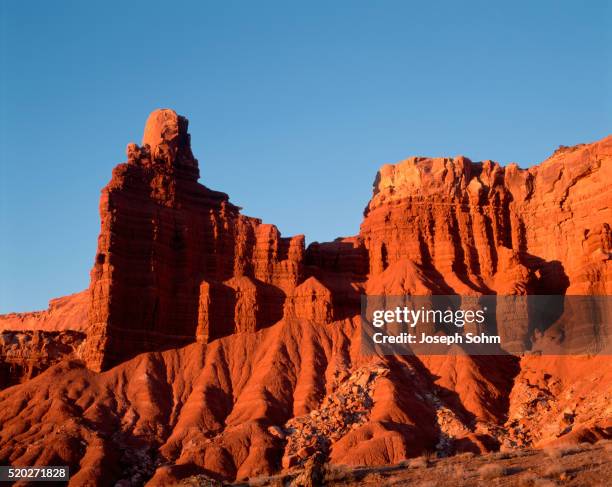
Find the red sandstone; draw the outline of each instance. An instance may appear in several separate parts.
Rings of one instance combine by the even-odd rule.
[[[100,200],[101,230],[88,291],[52,302],[49,311],[0,317],[6,345],[25,330],[86,332],[86,339],[62,338],[65,347],[42,353],[44,340],[19,339],[37,353],[26,370],[18,359],[11,362],[5,384],[23,382],[0,393],[0,462],[17,465],[69,464],[74,475],[70,485],[105,485],[122,479],[133,484],[163,485],[195,473],[242,479],[304,464],[316,458],[338,464],[383,465],[434,450],[442,454],[550,444],[565,441],[591,441],[612,435],[612,362],[606,357],[402,357],[398,356],[364,357],[360,352],[360,294],[601,294],[612,294],[612,192],[612,136],[592,144],[560,149],[546,161],[527,170],[490,162],[475,163],[465,158],[415,158],[380,168],[358,236],[304,246],[303,235],[284,239],[274,226],[241,214],[226,195],[198,184],[198,162],[192,154],[186,119],[169,110],[157,110],[148,119],[141,147],[129,143],[126,162],[117,166]],[[502,326],[502,332],[522,341],[522,331]]]

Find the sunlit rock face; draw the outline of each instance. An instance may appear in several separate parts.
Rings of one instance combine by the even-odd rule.
[[[117,166],[100,199],[101,228],[88,291],[53,301],[48,311],[0,316],[2,385],[13,386],[0,393],[0,463],[30,465],[48,461],[70,466],[73,485],[135,484],[168,485],[195,473],[240,480],[322,461],[350,465],[384,465],[431,451],[446,454],[594,440],[610,436],[612,364],[608,357],[466,356],[365,356],[361,349],[360,296],[461,294],[467,305],[482,294],[521,296],[532,294],[611,294],[612,137],[587,145],[559,149],[549,160],[527,169],[464,158],[414,158],[379,169],[359,234],[305,247],[303,236],[283,237],[275,226],[242,214],[226,195],[198,183],[200,167],[191,150],[187,119],[166,108],[150,114],[141,145],[128,144],[127,161]],[[498,307],[496,316],[500,334],[519,345],[531,339],[517,307]]]
[[[273,225],[261,225],[261,220],[240,215],[239,208],[230,203],[227,194],[213,191],[198,183],[198,161],[192,156],[187,120],[171,110],[157,110],[150,115],[145,128],[142,147],[128,145],[128,162],[115,167],[110,183],[103,189],[100,205],[101,227],[95,264],[91,273],[90,336],[85,354],[88,365],[95,370],[103,369],[141,352],[176,347],[192,342],[197,334],[218,337],[234,331],[258,328],[254,320],[269,324],[281,318],[285,292],[299,282],[304,244],[303,237],[284,239]],[[229,300],[232,325],[206,323],[208,314],[199,311],[201,300],[200,291],[210,292],[202,286],[203,281],[217,288],[223,286],[229,290],[227,298],[219,294],[221,300]]]

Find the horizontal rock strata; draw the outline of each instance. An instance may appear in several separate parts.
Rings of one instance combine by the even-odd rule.
[[[275,226],[242,214],[227,195],[199,184],[199,165],[191,151],[187,120],[169,109],[154,111],[147,121],[141,145],[128,144],[127,161],[117,166],[100,199],[101,230],[88,290],[52,302],[48,311],[0,316],[0,369],[5,390],[0,393],[0,463],[19,465],[69,464],[73,477],[70,485],[168,485],[191,476],[244,479],[294,468],[315,472],[320,464],[385,465],[427,453],[439,455],[595,440],[612,436],[611,391],[612,363],[608,357],[466,356],[364,356],[361,351],[360,296],[461,294],[467,305],[484,294],[519,296],[534,294],[611,295],[612,136],[591,144],[560,148],[550,159],[528,169],[465,158],[413,158],[379,169],[358,235],[305,246],[304,236],[282,237]],[[524,310],[500,306],[496,311],[498,332],[519,348],[535,339],[524,326]],[[572,337],[571,323],[559,323],[536,338],[546,340],[553,333]],[[596,332],[610,336],[605,325]]]

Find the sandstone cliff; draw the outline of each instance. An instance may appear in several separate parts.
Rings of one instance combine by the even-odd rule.
[[[243,216],[224,193],[213,191],[198,183],[198,163],[191,151],[186,119],[169,110],[160,110],[151,114],[146,124],[142,148],[130,143],[127,150],[128,162],[115,167],[112,179],[102,192],[100,207],[102,225],[94,268],[91,272],[89,319],[91,326],[86,353],[88,365],[97,371],[144,351],[180,346],[193,341],[197,337],[219,337],[238,331],[253,331],[282,317],[284,289],[294,287],[299,280],[304,246],[304,238],[283,239],[273,225],[261,225],[260,220]],[[233,316],[225,320],[225,313],[233,314],[233,308],[244,319],[235,324]],[[210,320],[216,313],[222,313],[218,320]]]
[[[47,310],[23,313],[13,313],[0,315],[0,331],[8,330],[13,331],[39,330],[52,331],[63,331],[67,330],[78,331],[86,331],[89,325],[87,310],[89,306],[89,295],[87,291],[82,292],[60,298],[52,299]]]
[[[186,119],[169,110],[158,110],[149,116],[141,145],[128,144],[127,161],[117,166],[100,200],[101,229],[88,291],[68,300],[71,318],[62,319],[57,307],[35,315],[11,315],[0,318],[2,330],[77,329],[86,332],[85,341],[67,345],[62,359],[55,354],[27,373],[19,372],[9,383],[24,382],[0,393],[0,462],[15,464],[69,464],[74,475],[72,485],[105,485],[123,479],[125,485],[163,485],[197,473],[232,479],[266,474],[318,460],[341,464],[384,465],[432,451],[439,455],[541,445],[564,441],[591,441],[612,435],[611,393],[612,363],[608,357],[579,357],[363,356],[359,324],[361,294],[459,294],[468,298],[486,294],[611,294],[612,136],[592,144],[560,149],[550,159],[527,170],[488,161],[476,163],[464,158],[414,158],[381,168],[358,235],[305,247],[303,235],[284,239],[275,226],[244,216],[226,195],[198,184],[199,164],[192,154]],[[519,342],[532,339],[506,316],[500,330]],[[7,343],[21,351],[32,342],[10,336]]]
[[[465,157],[432,159],[416,158],[380,168],[358,237],[328,244],[315,244],[304,250],[304,237],[281,238],[277,228],[241,214],[224,193],[212,191],[198,183],[198,163],[191,153],[186,120],[170,110],[158,110],[148,118],[142,146],[128,145],[128,162],[117,167],[102,194],[100,209],[102,226],[90,289],[90,329],[86,357],[89,367],[98,371],[144,351],[170,348],[243,331],[254,331],[279,321],[283,317],[308,317],[325,322],[358,314],[358,297],[367,280],[370,291],[396,266],[404,266],[407,260],[420,268],[421,272],[408,271],[404,279],[420,279],[413,292],[441,294],[608,294],[611,283],[609,260],[612,239],[610,197],[607,185],[612,178],[612,137],[594,144],[560,149],[548,161],[525,171],[512,164],[505,168],[494,162],[473,163]],[[384,289],[385,294],[406,293],[401,279]]]

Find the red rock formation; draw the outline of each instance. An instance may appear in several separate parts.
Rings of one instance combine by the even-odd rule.
[[[422,274],[429,284],[412,286],[414,294],[527,294],[533,292],[605,293],[609,285],[610,211],[604,186],[611,169],[600,161],[610,157],[610,138],[592,145],[562,150],[540,166],[521,171],[515,164],[504,168],[493,162],[473,163],[464,157],[439,159],[413,158],[396,165],[385,165],[378,174],[359,237],[326,244],[313,244],[305,254],[302,236],[283,240],[275,227],[241,215],[222,193],[212,191],[197,183],[198,165],[190,151],[187,121],[168,109],[152,113],[146,125],[142,149],[130,143],[127,164],[119,165],[103,194],[101,205],[102,227],[96,264],[92,272],[90,319],[93,327],[87,349],[88,365],[97,370],[144,351],[178,346],[202,337],[217,337],[238,331],[255,330],[278,321],[284,312],[295,314],[293,301],[306,298],[296,286],[310,274],[329,292],[314,306],[333,307],[336,317],[352,316],[358,306],[358,296],[367,275],[369,293],[406,293],[403,283],[377,284],[378,279],[389,282],[387,269],[407,259],[420,269],[404,272],[410,281]],[[218,330],[210,330],[209,313],[213,313]],[[567,245],[543,246],[548,241],[571,243]],[[586,197],[581,181],[590,180]],[[516,331],[517,344],[527,339]],[[302,314],[311,317],[317,314],[311,310]]]
[[[0,316],[0,389],[30,379],[50,366],[66,358],[80,358],[86,332],[89,326],[87,314],[89,303],[89,295],[87,290],[76,294],[50,300],[48,310],[25,313],[12,313]]]
[[[297,318],[311,320],[323,324],[331,323],[333,319],[332,293],[314,277],[310,277],[292,291],[285,303],[284,318],[289,319]]]
[[[266,296],[265,309],[258,316],[263,324],[282,316],[282,290],[298,282],[304,240],[301,236],[283,240],[274,225],[261,225],[260,220],[242,216],[225,194],[210,190],[197,182],[199,174],[198,163],[191,151],[186,119],[169,110],[157,110],[147,120],[142,147],[128,144],[128,162],[115,167],[112,179],[103,191],[100,206],[102,226],[94,268],[91,273],[90,333],[85,353],[88,365],[95,370],[106,368],[141,352],[181,346],[195,340],[197,335],[217,337],[237,330],[256,330],[251,307],[257,295]],[[211,329],[218,325],[204,322],[208,316],[205,311],[206,296],[200,297],[200,291],[208,292],[210,286],[217,288],[233,278],[236,310],[234,324],[219,323],[220,330]]]
[[[36,330],[34,331],[3,331],[0,335],[0,389],[22,382],[32,378],[52,365],[68,358],[78,359],[85,339],[85,334],[77,331],[46,331]]]
[[[107,485],[123,479],[124,485],[166,485],[193,474],[243,479],[302,464],[314,471],[321,461],[343,464],[388,464],[429,451],[445,454],[564,441],[580,441],[612,436],[610,405],[612,362],[606,357],[363,356],[359,316],[361,295],[405,295],[462,294],[466,305],[481,294],[521,295],[540,293],[611,294],[612,136],[593,144],[561,149],[541,165],[524,170],[487,161],[475,164],[465,158],[415,158],[380,169],[359,235],[304,247],[304,237],[282,238],[276,227],[241,214],[225,195],[198,184],[199,164],[191,152],[186,120],[170,110],[158,110],[149,117],[141,146],[128,145],[128,161],[116,167],[100,198],[101,230],[89,291],[42,315],[0,317],[3,328],[22,323],[23,327],[66,326],[77,321],[88,334],[84,350],[70,351],[40,375],[0,393],[0,464],[70,464],[74,485]],[[530,339],[517,316],[513,322],[500,307],[500,333],[518,345]],[[77,316],[87,300],[88,321],[51,319],[63,309]],[[4,348],[26,350],[29,345],[15,345],[11,336]]]
[[[24,313],[13,313],[0,315],[0,331],[8,330],[11,331],[42,330],[49,331],[63,331],[67,330],[76,331],[86,331],[89,325],[87,314],[89,303],[89,295],[87,291],[82,292],[59,298],[53,299],[49,302],[49,308],[44,311],[40,311]]]
[[[504,168],[494,162],[473,163],[464,157],[439,159],[413,158],[396,165],[386,165],[379,171],[374,186],[374,195],[367,207],[360,233],[369,252],[371,275],[379,274],[394,262],[407,258],[426,267],[433,267],[456,293],[485,292],[513,293],[514,281],[520,287],[527,283],[529,269],[539,274],[537,289],[555,294],[565,292],[579,294],[598,292],[610,294],[610,234],[609,222],[611,218],[609,183],[612,177],[612,136],[599,142],[561,150],[540,165],[523,170],[512,164]],[[510,258],[507,249],[513,249],[515,258]],[[520,263],[525,271],[516,269]]]

